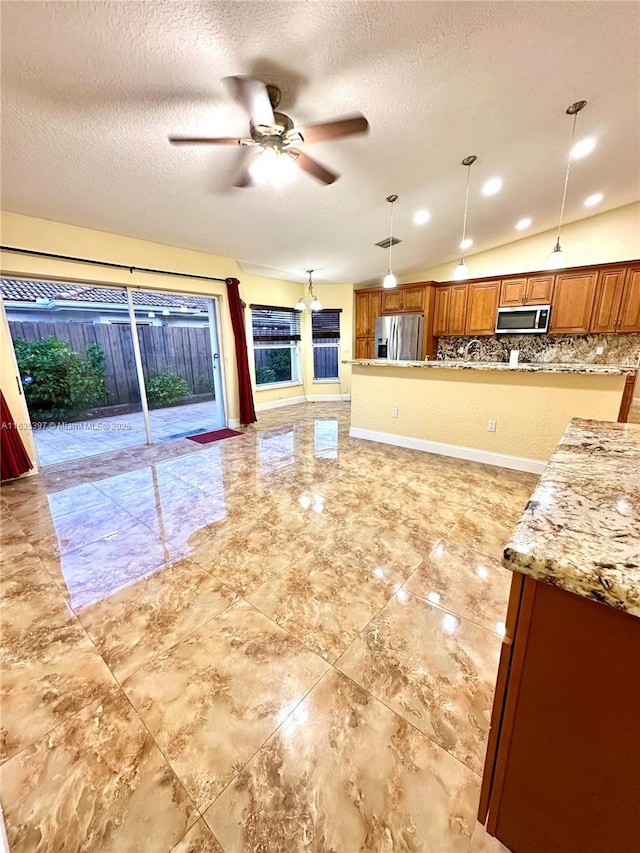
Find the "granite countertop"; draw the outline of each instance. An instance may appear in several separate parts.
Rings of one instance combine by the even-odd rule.
[[[504,552],[503,565],[509,569],[640,617],[640,425],[573,419],[545,470]]]
[[[374,367],[391,367],[437,369],[480,370],[487,371],[506,370],[517,372],[556,373],[610,375],[622,375],[635,373],[638,366],[597,364],[526,362],[520,362],[516,367],[510,368],[507,362],[494,362],[451,360],[415,361],[392,361],[384,359],[360,359],[358,360],[345,360],[341,363],[357,366]]]

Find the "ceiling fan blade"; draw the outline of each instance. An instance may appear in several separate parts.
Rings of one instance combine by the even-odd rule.
[[[251,152],[250,156],[243,155],[243,162],[241,170],[237,174],[235,179],[233,182],[233,186],[240,188],[246,188],[254,186],[255,182],[251,174],[250,169],[253,164],[262,153],[262,149]]]
[[[338,179],[339,175],[331,171],[316,160],[301,151],[297,149],[289,149],[287,153],[293,158],[297,166],[318,180],[329,186]]]
[[[238,103],[242,105],[249,116],[252,125],[274,126],[276,123],[270,99],[265,84],[258,80],[242,76],[233,76],[224,78],[224,82],[227,86],[231,94]]]
[[[305,143],[312,143],[344,137],[350,135],[369,132],[369,123],[363,115],[359,114],[348,118],[329,121],[295,129],[302,137]]]
[[[196,137],[184,137],[170,136],[169,141],[173,144],[199,144],[222,145],[239,145],[243,143],[243,139],[236,137],[222,137],[218,138]]]

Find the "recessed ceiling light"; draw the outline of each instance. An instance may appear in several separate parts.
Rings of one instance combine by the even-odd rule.
[[[528,228],[532,223],[532,218],[527,217],[518,221],[514,227],[518,230],[524,230]]]
[[[571,150],[571,159],[579,159],[586,156],[592,152],[596,145],[596,140],[592,137],[588,137],[575,144]]]
[[[415,212],[413,219],[414,225],[422,225],[429,221],[430,217],[430,211],[422,209]]]
[[[583,204],[588,207],[594,206],[600,203],[603,199],[603,193],[595,193],[586,198]]]
[[[490,179],[486,181],[482,188],[482,193],[487,196],[491,196],[497,194],[500,190],[502,186],[503,182],[501,178],[496,177]]]
[[[473,240],[469,238],[465,238],[459,245],[459,248],[463,250],[467,249],[473,245]]]

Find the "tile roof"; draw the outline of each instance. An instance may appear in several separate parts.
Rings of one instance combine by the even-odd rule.
[[[81,304],[92,303],[108,303],[116,305],[127,305],[126,289],[81,285],[70,283],[51,282],[38,280],[25,280],[0,278],[0,290],[5,301],[36,302],[37,299],[62,300]],[[132,295],[134,305],[154,307],[178,308],[184,307],[207,310],[207,299],[193,296],[183,296],[166,293],[133,290]]]

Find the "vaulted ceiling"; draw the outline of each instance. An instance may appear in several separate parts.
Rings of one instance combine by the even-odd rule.
[[[634,2],[179,2],[6,2],[2,2],[2,209],[237,258],[243,265],[293,277],[313,266],[319,279],[362,282],[376,280],[386,271],[386,253],[373,244],[389,235],[389,193],[398,193],[394,231],[402,241],[394,250],[394,269],[401,274],[454,259],[460,236],[466,174],[460,162],[468,153],[479,156],[472,175],[468,231],[477,252],[557,224],[571,124],[564,108],[579,98],[589,101],[578,122],[578,138],[595,137],[595,151],[573,165],[565,220],[572,221],[640,198],[640,6]],[[298,125],[361,111],[370,119],[370,135],[310,145],[307,151],[343,175],[327,188],[303,173],[284,189],[231,187],[240,152],[235,148],[171,147],[167,135],[247,135],[247,119],[220,81],[223,76],[249,74],[282,88],[281,107]],[[485,180],[496,175],[503,180],[502,192],[488,198],[479,191]],[[587,211],[583,199],[596,191],[605,196],[599,206]],[[423,207],[431,213],[428,224],[414,226],[413,213]],[[528,232],[513,230],[523,216],[534,220]]]

